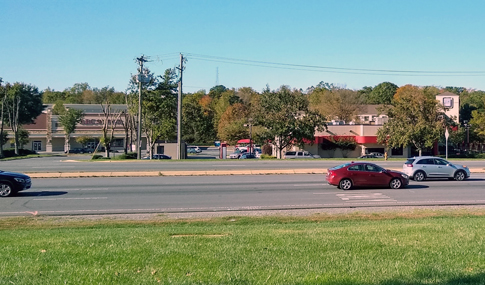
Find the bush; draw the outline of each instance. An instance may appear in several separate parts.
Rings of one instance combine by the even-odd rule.
[[[104,158],[103,155],[93,155],[92,158],[92,160],[103,159]]]
[[[128,152],[126,155],[126,159],[137,159],[137,152]]]
[[[485,159],[485,153],[478,153],[480,154],[476,154],[475,158],[476,156],[476,158]]]
[[[262,154],[260,158],[263,159],[276,159],[276,157],[270,155],[264,154]]]
[[[19,149],[19,156],[25,156],[33,154],[37,154],[36,152],[31,150],[25,149]],[[4,157],[15,157],[15,149],[9,148],[11,149],[7,149],[3,150]]]
[[[135,152],[129,152],[131,153],[123,154],[125,153],[118,155],[114,156],[113,159],[119,160],[136,159],[137,159],[137,153]]]

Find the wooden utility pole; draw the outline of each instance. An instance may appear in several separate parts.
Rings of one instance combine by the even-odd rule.
[[[182,84],[183,74],[184,66],[183,68],[184,58],[182,54],[180,54],[180,67],[178,68],[180,72],[180,76],[178,84],[178,94],[177,115],[177,159],[181,159],[182,158],[181,151],[181,144],[182,122]]]
[[[139,87],[139,91],[138,110],[138,117],[137,138],[137,144],[136,148],[137,152],[137,159],[141,159],[141,145],[142,141],[141,139],[142,117],[142,82],[143,84],[145,80],[146,81],[145,77],[143,73],[143,66],[144,62],[147,62],[147,60],[143,55],[135,60],[139,61],[138,62],[140,66],[139,68],[139,72],[137,76],[137,79]]]

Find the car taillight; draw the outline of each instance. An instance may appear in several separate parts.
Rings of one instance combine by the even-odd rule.
[[[413,167],[413,164],[406,164],[407,167]]]

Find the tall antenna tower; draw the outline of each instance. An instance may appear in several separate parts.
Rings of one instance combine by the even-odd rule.
[[[214,85],[218,86],[219,84],[219,74],[218,67],[216,67],[216,84]]]

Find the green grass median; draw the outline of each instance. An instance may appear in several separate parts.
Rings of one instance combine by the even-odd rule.
[[[117,220],[71,220],[43,217],[0,219],[0,284],[402,284],[485,284],[485,211],[440,212],[424,211],[423,212],[335,215],[323,214],[304,217],[230,217],[190,220],[159,218],[139,221]]]

